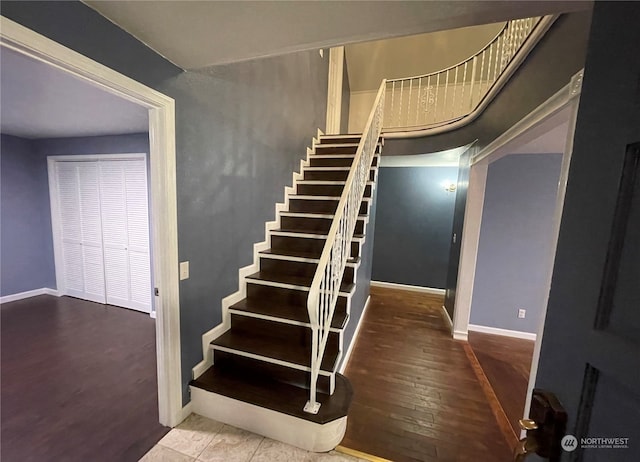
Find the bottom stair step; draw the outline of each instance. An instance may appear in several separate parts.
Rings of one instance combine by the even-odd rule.
[[[287,342],[287,339],[274,338],[267,335],[257,335],[250,336],[241,331],[236,331],[232,328],[221,336],[210,343],[213,349],[217,349],[258,359],[271,360],[275,363],[295,368],[309,370],[311,358],[311,346]],[[328,345],[321,364],[321,373],[330,373],[335,370],[340,353],[337,348]]]
[[[303,411],[305,404],[309,398],[309,391],[298,387],[273,380],[266,377],[256,376],[245,371],[237,371],[231,368],[218,368],[214,365],[197,378],[190,382],[190,386],[257,406],[319,424],[325,424],[346,416],[353,396],[353,391],[350,383],[347,378],[340,374],[336,374],[336,387],[333,395],[318,393],[318,400],[321,404],[318,414],[310,414]]]

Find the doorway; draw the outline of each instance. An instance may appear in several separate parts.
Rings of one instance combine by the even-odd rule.
[[[151,232],[154,258],[152,271],[154,282],[155,303],[157,315],[156,328],[157,377],[159,420],[165,426],[176,426],[186,414],[182,407],[180,349],[176,195],[175,166],[175,105],[172,99],[154,90],[22,26],[2,16],[0,32],[0,46],[54,67],[61,71],[95,87],[144,107],[148,112],[149,124],[150,174],[152,215]]]
[[[580,71],[570,83],[491,144],[479,152],[471,161],[471,165],[458,281],[454,317],[454,339],[468,340],[470,330],[535,340],[527,382],[526,393],[518,398],[523,404],[518,419],[527,415],[536,374],[539,356],[560,220],[562,212],[569,167],[573,146],[573,136],[581,86],[582,76]],[[487,184],[490,165],[512,154],[532,150],[535,145],[544,146],[544,141],[553,134],[555,148],[546,151],[558,151],[558,146],[562,147],[561,156],[558,160],[559,178],[553,190],[552,207],[545,214],[547,234],[546,244],[538,256],[538,267],[537,283],[532,292],[535,296],[533,324],[527,329],[485,328],[473,323],[472,308],[476,300],[482,301],[482,292],[488,287],[475,286],[482,284],[481,268],[482,258],[480,249],[483,224],[483,213],[487,191]],[[520,309],[526,308],[508,306],[515,309],[515,318],[522,320]],[[477,312],[474,320],[480,319]]]

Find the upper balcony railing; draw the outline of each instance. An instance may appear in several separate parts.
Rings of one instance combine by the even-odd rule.
[[[473,120],[488,104],[554,21],[556,16],[547,16],[512,20],[506,23],[500,32],[488,44],[475,54],[460,63],[445,69],[428,74],[405,78],[386,80],[386,95],[387,105],[384,113],[383,128],[385,137],[405,136],[409,132],[426,134],[425,130],[435,133],[458,127]]]

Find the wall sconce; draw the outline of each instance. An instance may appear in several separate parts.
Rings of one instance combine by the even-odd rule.
[[[455,192],[457,187],[457,185],[455,182],[448,180],[444,180],[441,184],[445,191],[450,192]]]

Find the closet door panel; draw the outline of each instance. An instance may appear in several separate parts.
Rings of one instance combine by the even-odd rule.
[[[122,161],[101,161],[99,166],[100,170],[100,179],[103,231],[103,241],[106,246],[116,246],[125,247],[127,243],[127,235],[126,220],[127,216],[126,207],[126,198],[123,169],[121,165]]]
[[[60,231],[63,242],[69,241],[80,244],[82,235],[81,227],[78,177],[77,162],[56,162],[56,169],[58,188],[58,207],[60,218]]]
[[[104,265],[102,236],[101,203],[99,183],[99,170],[96,162],[78,162],[79,195],[80,209],[80,221],[81,227],[84,271],[85,291],[87,299],[106,304]]]
[[[149,252],[148,202],[147,197],[148,193],[146,173],[146,165],[145,160],[137,160],[133,161],[127,161],[124,170],[125,178],[126,200],[127,220],[128,242],[129,246],[141,252]]]
[[[64,294],[81,298],[84,298],[85,291],[84,272],[84,265],[83,250],[80,243],[75,243],[63,242],[62,246],[62,250],[64,278]]]
[[[107,303],[115,305],[128,307],[126,303],[129,299],[129,273],[127,251],[126,194],[124,180],[124,171],[122,167],[123,161],[99,161],[103,232],[103,240],[105,260],[106,286]]]
[[[125,180],[129,261],[130,275],[130,287],[131,301],[137,308],[147,312],[151,312],[151,283],[148,214],[148,192],[146,172],[146,163],[144,159],[125,162]]]
[[[129,287],[129,269],[127,259],[127,251],[124,246],[120,248],[112,247],[105,247],[104,251],[105,259],[105,267],[107,287],[107,303],[119,306],[124,306],[128,307],[127,302],[130,298]]]
[[[140,253],[133,251],[129,251],[130,282],[131,296],[131,302],[135,308],[147,312],[151,312],[151,283],[149,259],[148,253]]]
[[[105,292],[105,288],[104,265],[102,248],[93,246],[83,245],[83,252],[84,277],[85,283],[85,299],[95,301],[101,303],[106,303]]]
[[[57,184],[57,202],[59,213],[59,228],[62,247],[61,251],[64,282],[62,286],[64,294],[79,297],[84,297],[84,273],[83,254],[81,242],[82,238],[80,214],[80,207],[77,162],[58,162],[55,169]]]
[[[151,287],[150,278],[147,197],[146,164],[144,159],[138,160],[107,160],[99,162],[103,232],[106,279],[107,303],[147,312],[151,312]]]

